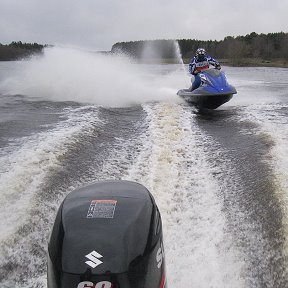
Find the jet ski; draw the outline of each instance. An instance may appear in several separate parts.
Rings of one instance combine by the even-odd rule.
[[[211,68],[200,72],[201,82],[200,86],[196,89],[192,91],[189,89],[183,89],[178,91],[177,94],[178,95],[188,102],[198,107],[196,108],[215,109],[232,99],[232,95],[237,93],[236,89],[232,85],[228,84],[225,73],[224,72],[214,68]]]
[[[167,288],[166,279],[161,216],[154,199],[150,192],[143,186],[135,182],[127,181],[102,181],[72,191],[64,200],[60,206],[54,224],[48,246],[48,259],[47,280],[48,288]]]

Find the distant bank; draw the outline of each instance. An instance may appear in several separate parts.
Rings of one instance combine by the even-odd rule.
[[[241,36],[233,37],[229,36],[220,41],[213,40],[203,41],[192,39],[164,40],[156,40],[121,42],[114,44],[111,50],[114,53],[123,53],[128,55],[137,59],[149,60],[153,59],[157,60],[162,59],[162,62],[171,62],[175,61],[175,57],[181,56],[184,63],[188,63],[193,56],[197,48],[204,47],[211,56],[220,60],[227,65],[238,66],[265,66],[288,67],[288,33],[281,32],[277,33],[259,34],[253,32],[245,36]],[[174,53],[178,52],[178,56]],[[177,42],[177,48],[175,45]]]
[[[286,58],[265,59],[257,58],[241,58],[239,59],[217,59],[221,64],[226,66],[243,67],[271,67],[288,68],[288,59]],[[185,60],[188,61],[188,59]]]
[[[227,36],[224,40],[218,41],[214,40],[204,41],[192,39],[164,40],[148,40],[124,42],[115,43],[110,50],[102,53],[113,54],[121,53],[138,60],[148,63],[179,63],[180,60],[187,64],[193,56],[197,48],[201,47],[205,48],[210,55],[220,61],[223,65],[236,66],[259,66],[288,67],[288,33],[281,32],[277,33],[259,34],[253,32],[245,36],[239,36],[235,37]],[[42,53],[44,48],[49,45],[34,44],[18,42],[13,42],[8,45],[0,45],[0,61],[7,61],[20,60],[35,54]]]
[[[48,46],[35,43],[31,44],[32,43],[23,43],[20,41],[17,42],[13,42],[7,45],[4,45],[0,44],[0,61],[11,61],[20,60],[24,58],[26,58],[34,54],[37,54],[42,53],[44,47]]]

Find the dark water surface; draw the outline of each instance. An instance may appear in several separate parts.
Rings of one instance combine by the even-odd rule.
[[[15,73],[23,68],[23,63],[0,63],[0,190],[1,216],[0,287],[46,287],[46,259],[47,243],[56,212],[63,198],[75,188],[93,181],[109,179],[127,179],[141,182],[152,192],[159,206],[163,220],[168,278],[171,287],[288,287],[287,260],[287,227],[288,125],[288,81],[287,70],[278,68],[225,68],[228,79],[236,86],[238,93],[231,101],[214,111],[199,111],[178,99],[175,93],[184,76],[178,65],[151,66],[149,76],[161,88],[159,93],[166,91],[168,100],[151,102],[143,99],[143,103],[114,108],[108,105],[100,105],[79,100],[68,101],[47,99],[41,94],[38,99],[26,94],[16,93],[9,82]],[[118,91],[119,98],[126,91]]]

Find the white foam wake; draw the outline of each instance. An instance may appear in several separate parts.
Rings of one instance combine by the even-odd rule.
[[[276,194],[279,198],[282,205],[282,210],[285,216],[283,220],[283,224],[286,231],[286,236],[288,233],[288,213],[287,209],[288,205],[288,122],[287,115],[288,105],[283,103],[277,103],[275,104],[258,104],[252,105],[246,108],[246,113],[243,114],[242,122],[248,120],[259,125],[259,129],[253,132],[259,135],[267,135],[273,142],[273,146],[270,153],[269,163],[273,165],[275,179],[277,187]],[[288,255],[288,241],[286,244],[286,252]]]
[[[165,103],[152,106],[145,104],[144,108],[147,113],[147,120],[148,130],[142,136],[142,146],[136,162],[129,170],[126,179],[138,181],[146,186],[155,197],[160,209],[163,221],[169,284],[174,287],[243,287],[239,279],[240,269],[235,259],[235,255],[228,236],[225,232],[225,219],[221,211],[220,185],[212,177],[213,169],[207,162],[204,146],[209,144],[210,139],[197,127],[191,110],[172,103]]]
[[[0,180],[1,184],[0,189],[0,217],[6,221],[0,221],[0,240],[5,239],[14,232],[27,220],[29,208],[33,206],[33,196],[37,194],[41,186],[45,181],[45,177],[61,168],[61,159],[76,140],[90,131],[97,120],[97,115],[94,110],[82,111],[88,108],[67,109],[62,116],[68,119],[58,123],[56,127],[50,130],[27,137],[21,138],[18,142],[18,148],[14,147],[13,152],[3,153],[0,159]]]

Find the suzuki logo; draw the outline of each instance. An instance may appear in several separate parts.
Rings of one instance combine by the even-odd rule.
[[[85,263],[91,267],[94,268],[103,263],[99,258],[102,258],[103,256],[97,252],[96,251],[92,251],[92,252],[85,256],[86,257],[91,261],[86,261]]]

